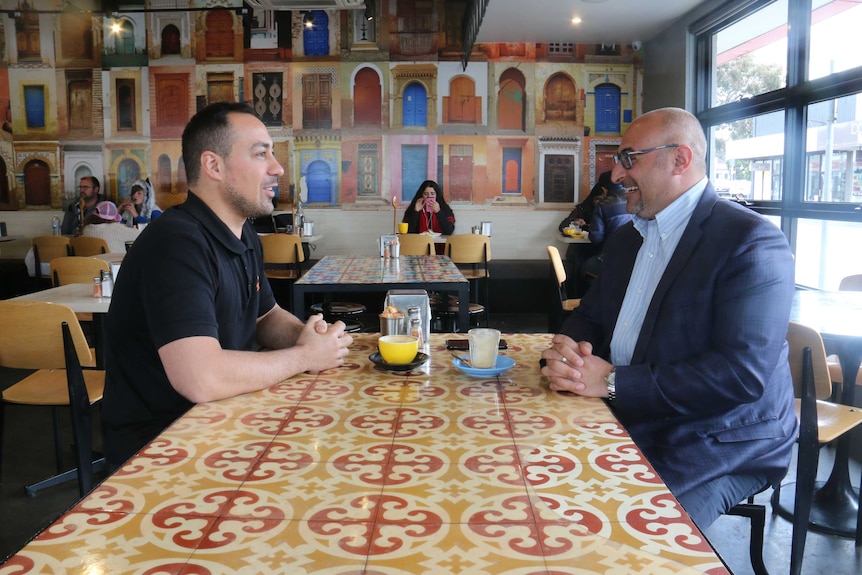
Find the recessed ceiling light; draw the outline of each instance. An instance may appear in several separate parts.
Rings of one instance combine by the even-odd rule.
[[[571,21],[572,24],[578,24],[582,23],[582,19],[579,17],[573,17]]]

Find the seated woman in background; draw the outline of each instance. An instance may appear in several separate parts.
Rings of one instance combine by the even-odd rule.
[[[148,180],[138,180],[132,184],[130,191],[130,199],[120,204],[119,211],[122,216],[123,223],[129,227],[133,227],[138,224],[146,224],[160,215],[163,211],[155,204],[155,197],[153,187]]]
[[[104,201],[97,204],[94,212],[85,218],[80,235],[90,237],[96,237],[104,239],[108,245],[110,252],[122,253],[126,252],[125,243],[136,240],[141,230],[128,227],[122,223],[121,218],[114,203],[109,201]]]
[[[589,229],[589,239],[599,250],[598,254],[591,257],[582,264],[581,271],[586,277],[584,282],[588,283],[590,277],[597,277],[601,269],[602,259],[601,246],[608,237],[619,228],[632,220],[633,215],[627,211],[627,205],[625,197],[626,190],[622,185],[611,182],[607,188],[607,193],[597,201]]]
[[[408,233],[436,232],[445,235],[450,235],[454,232],[455,222],[454,214],[446,202],[437,182],[426,180],[419,187],[413,199],[406,209],[402,222],[408,223]]]

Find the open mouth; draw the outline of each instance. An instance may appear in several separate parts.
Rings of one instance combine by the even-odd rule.
[[[626,192],[624,193],[629,194],[639,191],[639,187],[635,186],[631,186],[633,187],[627,187],[625,188]]]

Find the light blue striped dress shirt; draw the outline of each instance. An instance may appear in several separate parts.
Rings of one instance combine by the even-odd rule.
[[[635,215],[633,222],[634,226],[644,239],[636,259],[614,331],[611,343],[611,363],[616,366],[624,366],[629,365],[641,330],[645,315],[658,284],[672,256],[696,206],[707,184],[706,176],[659,213],[651,221]]]

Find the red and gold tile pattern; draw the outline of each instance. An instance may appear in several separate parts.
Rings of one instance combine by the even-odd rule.
[[[269,574],[366,575],[465,574],[475,575],[690,574],[727,574],[721,562],[602,401],[549,392],[536,362],[549,341],[549,335],[506,335],[516,367],[496,379],[469,378],[453,367],[442,336],[432,336],[429,363],[410,373],[391,373],[375,367],[367,358],[376,348],[376,335],[359,335],[344,368],[298,376],[263,391],[195,407],[0,568],[0,575],[32,573],[85,573],[161,575]]]

